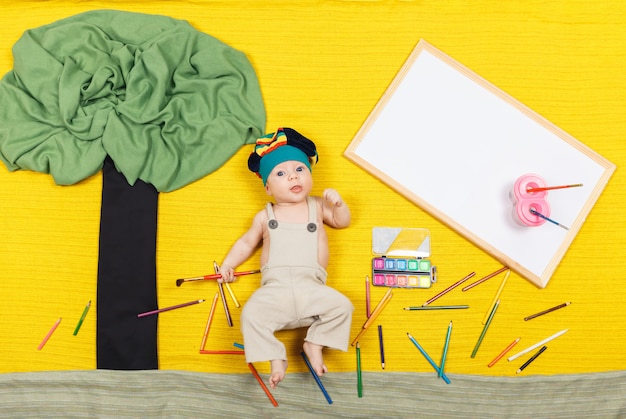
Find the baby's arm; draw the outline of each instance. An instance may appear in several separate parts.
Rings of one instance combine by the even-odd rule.
[[[225,282],[232,282],[235,278],[234,273],[236,268],[248,259],[257,248],[263,237],[263,223],[265,214],[265,210],[258,212],[254,218],[251,226],[233,245],[224,259],[220,268],[221,280]]]
[[[329,188],[324,191],[322,204],[323,212],[323,219],[326,224],[336,228],[344,228],[349,226],[351,219],[350,210],[337,191]]]

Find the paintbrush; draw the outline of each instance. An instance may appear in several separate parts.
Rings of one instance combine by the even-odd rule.
[[[181,278],[176,280],[176,286],[179,287],[185,282],[197,281],[208,280],[216,280],[221,278],[223,276],[218,273],[216,274],[206,275],[197,277],[185,278]],[[259,273],[262,271],[258,270],[251,270],[249,271],[235,272],[233,276],[240,276]]]

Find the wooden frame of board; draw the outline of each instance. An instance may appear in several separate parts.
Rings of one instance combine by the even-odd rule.
[[[367,171],[539,287],[545,287],[616,168],[613,164],[538,114],[425,41],[420,40],[405,63],[344,153],[345,157]],[[551,218],[570,229],[561,228],[549,222],[531,228],[516,221],[513,213],[514,201],[510,197],[515,181],[525,174],[538,174],[550,185],[584,184],[577,188],[550,191],[547,196]]]

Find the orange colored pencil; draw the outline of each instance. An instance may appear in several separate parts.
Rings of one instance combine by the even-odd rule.
[[[392,292],[393,288],[389,288],[388,290],[379,302],[369,317],[364,324],[361,331],[353,341],[351,345],[354,346],[359,340],[363,334],[367,331],[369,327],[375,320],[389,302],[393,296]]]
[[[48,341],[59,325],[62,319],[63,318],[59,318],[54,324],[37,348],[39,350],[41,350]]]
[[[209,315],[207,321],[200,348],[200,351],[204,350],[212,321],[216,306],[217,300],[219,296],[219,292],[218,294],[217,292],[213,300]]]
[[[518,337],[512,342],[498,355],[488,364],[489,369],[490,368],[494,365],[522,339]]]

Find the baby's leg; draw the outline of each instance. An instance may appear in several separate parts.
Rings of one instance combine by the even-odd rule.
[[[303,349],[308,358],[312,368],[316,372],[319,377],[325,374],[328,370],[325,364],[324,365],[322,350],[323,352],[323,346],[307,341],[305,341],[303,345]]]
[[[286,360],[279,359],[275,359],[270,361],[271,365],[271,374],[269,380],[270,387],[273,389],[276,388],[277,384],[283,380],[286,374],[287,364]]]

